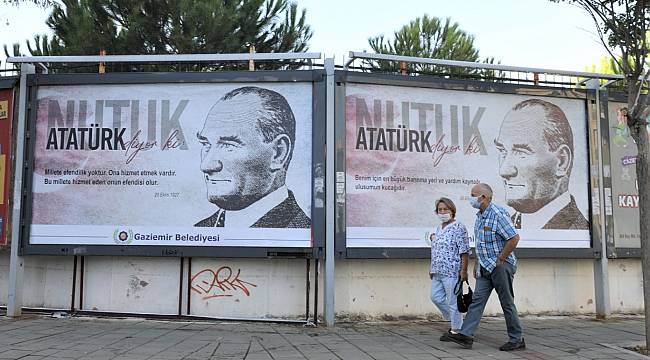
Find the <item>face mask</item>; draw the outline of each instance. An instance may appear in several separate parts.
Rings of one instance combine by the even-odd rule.
[[[480,202],[478,197],[470,197],[470,203],[473,208],[480,209]]]
[[[445,214],[438,214],[438,219],[439,217],[440,221],[444,223],[450,220],[451,219],[451,215],[447,213],[443,213]]]

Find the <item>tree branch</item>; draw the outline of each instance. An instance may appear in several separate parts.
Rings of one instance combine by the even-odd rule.
[[[644,83],[647,83],[649,78],[650,78],[650,69],[648,69],[648,70],[643,77],[640,82],[640,85],[635,96],[634,105],[635,109],[637,107],[638,103],[643,87]],[[644,104],[642,105],[646,105],[650,99],[650,96],[646,96],[643,102]]]
[[[619,68],[623,69],[623,65],[619,60],[618,56],[615,55],[609,45],[605,38],[608,26],[612,28],[612,25],[608,25],[607,15],[598,9],[596,5],[592,5],[589,1],[578,1],[579,6],[582,7],[585,12],[591,16],[596,26],[597,34],[603,46],[608,53]],[[602,21],[603,25],[600,24]]]

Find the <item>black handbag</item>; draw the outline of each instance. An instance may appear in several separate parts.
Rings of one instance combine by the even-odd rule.
[[[465,282],[468,286],[468,294],[463,294],[464,290],[463,282],[459,277],[457,284],[455,285],[454,292],[457,297],[457,308],[460,313],[465,313],[467,312],[472,301],[473,292],[467,280]]]

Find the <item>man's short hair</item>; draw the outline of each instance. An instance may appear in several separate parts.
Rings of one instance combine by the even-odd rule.
[[[543,127],[543,131],[544,137],[551,151],[557,150],[560,146],[564,144],[568,146],[572,154],[574,153],[573,136],[571,127],[564,112],[556,105],[546,101],[538,99],[530,99],[521,102],[515,105],[512,110],[515,111],[534,106],[539,106],[545,111],[545,120],[548,125]]]
[[[478,183],[477,185],[484,193],[489,200],[492,200],[493,196],[493,191],[491,187],[486,183]]]
[[[285,165],[285,170],[291,161],[293,149],[295,142],[296,123],[294,114],[286,99],[279,93],[268,89],[251,86],[247,86],[232,90],[224,95],[220,100],[225,101],[240,95],[254,94],[260,98],[262,106],[266,112],[257,118],[259,129],[263,136],[265,142],[269,142],[279,135],[284,134],[288,136],[291,142],[291,147],[288,159]]]

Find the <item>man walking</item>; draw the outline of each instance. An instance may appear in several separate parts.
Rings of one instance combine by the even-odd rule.
[[[474,229],[476,244],[477,265],[475,269],[476,285],[472,301],[460,331],[456,334],[449,334],[448,339],[468,349],[472,347],[474,333],[479,323],[492,290],[496,290],[504,314],[509,338],[508,342],[500,347],[501,351],[523,350],[525,346],[522,329],[514,301],[513,280],[516,269],[517,261],[513,251],[516,247],[520,238],[514,227],[507,211],[503,208],[492,203],[493,192],[489,185],[481,183],[474,186],[471,190],[471,205],[479,210],[476,219]]]

